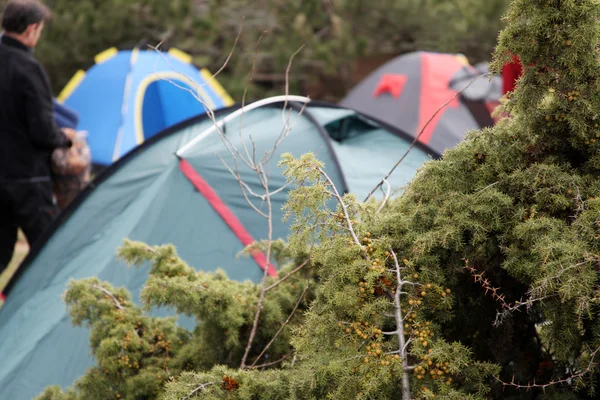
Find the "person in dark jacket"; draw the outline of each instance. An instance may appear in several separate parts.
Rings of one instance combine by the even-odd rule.
[[[58,211],[52,197],[51,158],[54,149],[71,146],[72,131],[63,131],[54,124],[52,96],[47,74],[33,56],[33,49],[36,45],[46,22],[50,17],[50,10],[38,0],[9,0],[2,16],[3,33],[0,39],[0,272],[2,272],[11,260],[19,228],[23,231],[30,245],[34,245]]]

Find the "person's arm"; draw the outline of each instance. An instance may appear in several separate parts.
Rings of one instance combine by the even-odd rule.
[[[39,65],[31,64],[24,69],[21,81],[21,86],[27,117],[29,136],[35,146],[52,150],[58,148],[71,146],[71,140],[54,122],[52,98],[47,78],[44,72]]]

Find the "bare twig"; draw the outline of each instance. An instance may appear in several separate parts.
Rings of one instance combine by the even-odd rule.
[[[468,88],[478,79],[487,74],[481,74],[473,79],[469,84],[459,91],[450,99],[439,107],[436,111],[430,118],[420,131],[404,154],[385,177],[380,181],[377,185],[369,194],[364,201],[368,201],[371,197],[384,183],[392,174],[395,170],[402,162],[408,155],[417,143],[422,135],[433,120],[439,113]]]
[[[499,183],[501,182],[497,181],[487,186],[482,189],[481,189],[475,193],[474,194],[476,195],[498,184]]]
[[[106,289],[102,287],[97,285],[93,285],[92,288],[102,291],[104,293],[112,299],[118,309],[123,310],[124,310],[124,308],[121,304],[116,297],[116,296]]]
[[[318,168],[319,173],[323,176],[328,184],[332,189],[332,194],[336,199],[340,205],[343,211],[344,217],[353,240],[355,244],[360,245],[360,242],[354,230],[348,209],[342,197],[339,193],[335,185],[331,179],[322,168]]]
[[[249,367],[249,369],[257,369],[264,368],[279,364],[281,363],[290,357],[290,355],[286,355],[281,358],[275,361],[270,362],[262,364]]]
[[[465,264],[465,269],[468,270],[473,277],[475,282],[480,284],[485,290],[486,295],[489,293],[493,299],[499,302],[503,306],[501,307],[507,309],[511,307],[505,300],[505,296],[500,292],[500,288],[493,287],[488,278],[484,278],[484,272],[478,272],[476,268],[469,265],[469,260],[464,258]]]
[[[289,96],[289,74],[292,66],[293,60],[297,54],[301,52],[306,45],[304,44],[299,48],[292,54],[290,58],[286,69],[285,80],[285,96]],[[285,110],[287,109],[288,101],[286,100],[282,108],[282,119],[284,123],[284,129],[281,131],[285,131],[285,128],[288,126],[289,120],[287,120],[285,114]],[[283,138],[283,134],[276,140],[275,147],[276,147],[280,144],[284,137]],[[306,106],[307,105],[303,105],[303,110],[299,113],[300,115]],[[270,160],[270,156],[269,158],[268,162]]]
[[[241,361],[240,368],[242,369],[246,368],[246,362],[249,354],[258,328],[258,324],[262,310],[266,289],[266,282],[268,274],[272,245],[273,226],[272,221],[272,206],[270,192],[269,194],[268,182],[264,182],[259,173],[259,177],[263,182],[263,186],[265,190],[268,212],[268,242],[265,266],[264,267],[264,271],[260,293],[253,325],[243,357]],[[263,171],[262,168],[259,170]]]
[[[404,330],[404,319],[402,315],[402,308],[400,298],[400,293],[402,289],[403,283],[401,275],[401,269],[396,255],[393,249],[390,248],[390,253],[393,257],[397,281],[397,288],[394,297],[394,307],[395,311],[394,315],[396,323],[396,329],[398,333],[398,344],[401,351],[400,355],[402,359],[403,370],[402,373],[402,400],[411,400],[410,381],[409,374],[408,376],[409,369],[407,353],[407,349],[408,343],[406,342]]]
[[[302,269],[307,265],[309,264],[310,260],[310,258],[306,260],[300,265],[292,271],[287,275],[265,289],[265,291],[269,291],[280,285],[282,283],[298,272]]]
[[[594,350],[590,355],[590,361],[588,365],[580,372],[575,374],[571,373],[571,375],[565,378],[552,380],[552,381],[542,384],[535,383],[535,381],[524,384],[520,384],[514,381],[514,375],[511,382],[507,382],[503,381],[497,377],[495,377],[496,381],[500,383],[504,386],[508,386],[522,390],[530,390],[534,388],[542,389],[544,391],[549,387],[557,385],[566,384],[572,385],[573,381],[586,375],[593,371],[595,367],[598,363],[594,361],[597,354],[600,350],[600,347]]]
[[[214,385],[214,383],[210,382],[209,383],[201,384],[194,389],[194,390],[184,397],[183,396],[182,400],[188,400],[190,399],[198,393],[199,391],[204,390],[209,386]]]
[[[255,360],[251,366],[252,369],[256,364],[262,357],[274,342],[280,334],[290,321],[293,316],[304,298],[310,287],[310,283],[304,290],[300,296],[295,306],[291,312],[286,320],[274,336]]]
[[[383,180],[387,187],[384,198],[380,206],[377,211],[377,213],[381,212],[388,200],[389,200],[391,191],[391,186],[388,181],[384,178]]]

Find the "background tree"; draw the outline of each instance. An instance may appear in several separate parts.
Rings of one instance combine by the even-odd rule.
[[[464,53],[474,62],[487,61],[492,50],[500,27],[500,18],[508,0],[460,0],[451,2],[440,0],[381,0],[376,2],[364,0],[309,0],[300,2],[279,0],[180,0],[174,1],[146,0],[47,0],[55,14],[36,53],[48,69],[56,93],[78,69],[89,67],[95,55],[111,46],[130,47],[144,43],[155,45],[160,42],[177,47],[193,55],[196,63],[217,71],[224,63],[242,26],[243,30],[233,58],[219,78],[235,99],[241,101],[244,90],[248,87],[248,100],[283,92],[286,66],[291,55],[302,45],[306,45],[296,59],[289,83],[294,93],[336,101],[345,95],[350,87],[378,65],[393,56],[414,50],[426,50]],[[253,81],[248,82],[249,71],[253,71]]]

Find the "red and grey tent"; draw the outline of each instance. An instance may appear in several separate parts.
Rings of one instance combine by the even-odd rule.
[[[471,83],[481,72],[487,72],[484,66],[477,68],[469,64],[464,57],[460,55],[423,52],[414,52],[397,57],[377,69],[356,86],[341,102],[342,106],[349,107],[385,122],[415,137],[424,129],[418,140],[439,156],[448,148],[455,146],[469,131],[493,125],[491,110],[502,95],[501,77],[488,78],[483,76]],[[449,100],[449,104],[436,114],[437,110]],[[462,89],[466,89],[460,95],[456,96]]]

